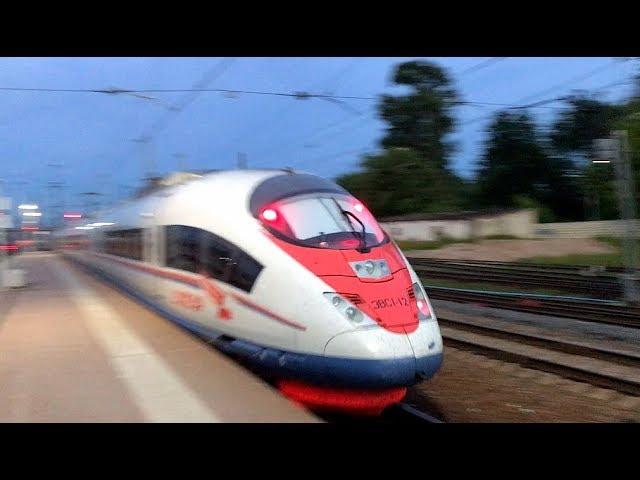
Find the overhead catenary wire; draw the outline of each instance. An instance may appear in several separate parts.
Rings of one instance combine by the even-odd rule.
[[[379,100],[380,96],[354,95],[335,95],[331,93],[319,93],[300,91],[291,92],[281,91],[250,90],[225,88],[164,88],[135,89],[113,88],[31,88],[6,86],[0,88],[0,92],[47,92],[94,93],[115,95],[120,94],[131,94],[142,95],[146,93],[173,93],[182,92],[189,93],[212,92],[254,95],[265,95],[302,100],[317,98],[328,98],[340,100],[369,101]],[[552,104],[564,100],[568,97],[565,95],[535,102],[525,103],[521,100],[514,103],[506,103],[475,101],[457,101],[450,104],[465,107],[501,107],[509,109],[523,109],[527,108],[546,109],[559,109],[563,108]],[[316,131],[311,132],[310,137],[316,138],[321,135],[337,136],[355,128],[351,125],[336,132],[328,133],[333,129],[351,122],[360,120],[360,118],[349,118],[338,122],[334,122]],[[556,88],[560,88],[569,83],[580,81],[595,75],[608,65],[603,65],[566,81],[559,85],[555,85],[534,94],[538,97]],[[470,74],[493,65],[508,57],[494,57],[472,66],[456,74],[458,76]],[[494,115],[494,111],[485,116],[463,122],[463,126]],[[609,86],[624,84],[628,82],[615,82]],[[354,126],[359,129],[360,124]],[[281,144],[276,146],[281,149]],[[535,96],[531,95],[524,99]]]
[[[167,126],[171,118],[172,118],[180,113],[199,96],[201,88],[207,87],[209,84],[218,78],[235,62],[235,58],[223,58],[205,73],[189,92],[171,109],[171,113],[160,118],[152,125],[148,131],[135,141],[139,143],[146,144],[149,149],[147,153],[150,164],[150,170],[149,174],[151,175],[154,168],[155,161],[154,160],[155,154],[152,143],[153,137],[158,134],[161,130]]]
[[[165,89],[156,89],[132,90],[119,89],[115,92],[108,89],[63,89],[41,88],[0,87],[0,91],[50,92],[57,93],[63,93],[67,92],[78,93],[104,93],[108,94],[119,93],[168,93],[191,92],[214,92],[231,93],[280,96],[281,97],[293,97],[301,99],[314,98],[344,99],[367,100],[372,101],[379,100],[379,97],[335,95],[305,92],[296,92],[292,93],[282,92],[254,91],[231,89]],[[488,106],[494,106],[515,107],[520,108],[526,106],[515,103],[502,103],[467,100],[449,102],[453,105]],[[174,107],[170,110],[176,110],[180,107]]]
[[[492,57],[490,58],[468,68],[467,68],[460,72],[455,74],[456,77],[461,77],[480,70],[490,66],[494,64],[507,59],[509,57]]]
[[[513,106],[501,105],[507,108],[515,109],[538,108],[549,108],[548,104],[566,100],[569,95],[564,95],[530,103],[523,103],[528,101],[533,100],[539,97],[570,85],[590,78],[617,63],[629,61],[629,59],[615,59],[610,62],[590,70],[587,72],[552,86],[530,95],[528,95],[517,100]],[[466,126],[493,117],[497,111],[494,111],[489,114],[473,118],[461,123],[461,126]],[[601,87],[597,87],[596,90],[607,88],[611,86],[620,85],[629,81],[629,80],[617,81]]]
[[[339,82],[344,76],[344,74],[360,61],[363,60],[360,58],[355,58],[336,73],[323,82],[321,83],[332,85],[334,90],[338,87]],[[291,110],[296,103],[288,103],[284,108],[277,110],[277,112],[274,116],[275,118],[275,124],[280,124],[286,118],[284,114]],[[233,141],[224,148],[232,144],[235,144],[245,137],[249,133],[260,130],[255,122],[250,129],[244,130],[242,134],[235,137]],[[320,81],[311,87],[311,90],[315,90],[319,87]],[[270,121],[267,125],[273,129],[274,122]],[[325,95],[329,89],[325,86]]]
[[[350,124],[360,121],[360,122],[337,131],[330,134],[328,138],[333,138],[347,132],[351,132],[369,125],[363,121],[362,114],[361,116],[353,117],[330,123],[329,125],[313,131],[309,134],[295,139],[279,143],[273,147],[261,152],[262,155],[273,154],[289,148],[293,145],[299,145],[302,143],[303,147],[307,146],[303,143],[312,139],[316,139],[327,135],[327,132],[336,127],[341,125]]]

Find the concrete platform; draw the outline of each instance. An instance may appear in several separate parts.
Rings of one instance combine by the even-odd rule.
[[[149,311],[129,298],[52,254],[24,255],[14,262],[27,270],[27,288],[0,292],[0,422],[319,422],[315,416],[287,400],[271,387],[179,327]]]

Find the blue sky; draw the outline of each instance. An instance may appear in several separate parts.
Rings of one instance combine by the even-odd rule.
[[[158,102],[128,96],[93,93],[68,93],[0,91],[0,179],[7,180],[3,187],[16,201],[47,202],[47,184],[51,181],[65,181],[67,205],[79,207],[83,199],[82,192],[102,192],[108,200],[126,195],[127,187],[136,187],[147,168],[140,146],[132,140],[141,136],[157,121],[167,119],[167,124],[154,141],[156,169],[164,173],[178,168],[178,153],[188,168],[234,168],[238,151],[246,153],[249,167],[273,167],[288,166],[331,177],[356,169],[361,152],[375,150],[385,125],[376,118],[375,100],[349,100],[349,109],[318,99],[298,100],[288,97],[239,94],[233,98],[220,93],[202,93],[179,114],[173,114]],[[463,100],[515,104],[552,98],[578,89],[593,90],[614,82],[630,79],[637,69],[637,62],[608,58],[507,58],[476,70],[469,70],[490,57],[430,58],[449,71]],[[218,58],[0,58],[0,87],[83,89],[87,88],[168,89],[190,88],[222,59]],[[401,92],[389,81],[393,66],[410,58],[238,58],[208,87],[221,89],[284,92],[306,91],[349,96],[375,97],[381,94]],[[488,120],[466,123],[500,108],[495,106],[463,106],[454,112],[460,124],[452,138],[457,146],[452,165],[459,174],[469,177],[481,152]],[[631,85],[620,85],[598,92],[601,99],[618,100],[629,94]],[[147,94],[168,104],[179,103],[186,93]],[[542,124],[550,122],[558,110],[552,107],[533,110]],[[577,80],[557,90],[543,91],[573,79]],[[47,166],[63,163],[63,167]]]

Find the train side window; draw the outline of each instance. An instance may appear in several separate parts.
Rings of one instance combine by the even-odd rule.
[[[229,284],[244,291],[250,292],[263,266],[248,254],[232,243],[212,233],[197,228],[179,225],[170,225],[165,227],[165,266],[197,273],[204,273],[210,277]]]
[[[235,261],[229,280],[229,283],[234,286],[245,291],[250,292],[257,277],[260,273],[263,267],[259,262],[244,252],[241,251],[236,254]]]
[[[104,237],[99,244],[101,250],[111,255],[118,256],[140,261],[142,258],[143,247],[142,249],[142,229],[128,229],[126,230],[115,230],[106,232]]]
[[[203,238],[202,259],[202,266],[205,271],[210,277],[223,281],[227,280],[229,269],[233,262],[233,246],[229,243],[218,237],[208,232],[204,232]]]
[[[166,227],[166,258],[166,266],[196,273],[200,266],[202,230],[191,227],[179,225],[171,225]]]

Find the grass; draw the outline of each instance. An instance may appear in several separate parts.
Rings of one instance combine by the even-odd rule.
[[[557,257],[534,257],[522,260],[525,263],[533,263],[555,265],[576,265],[595,266],[618,267],[623,266],[623,262],[622,255],[619,253],[601,254],[574,254]]]
[[[571,254],[557,257],[543,256],[538,256],[520,260],[525,263],[536,263],[554,265],[576,265],[618,267],[624,266],[623,245],[623,239],[614,237],[601,236],[594,239],[610,245],[616,248],[616,252],[612,253],[588,254]],[[433,241],[397,241],[397,244],[404,250],[435,250],[452,244],[473,243],[483,240],[497,240],[518,239],[509,235],[496,235],[487,237],[483,239],[462,239],[444,238]],[[638,250],[640,253],[640,241],[638,241]]]
[[[462,243],[474,243],[474,240],[468,239],[454,239],[444,238],[439,240],[431,241],[422,241],[400,240],[396,241],[399,247],[404,250],[431,250],[438,249],[451,244]]]
[[[557,257],[547,257],[543,256],[530,258],[521,260],[526,263],[538,263],[556,265],[582,265],[595,266],[618,267],[624,266],[624,260],[622,247],[624,239],[612,237],[596,237],[597,240],[615,247],[617,251],[614,253],[588,254],[573,254]],[[636,244],[640,247],[640,241]]]
[[[432,250],[441,248],[452,244],[475,243],[484,240],[504,240],[517,239],[517,237],[506,235],[494,235],[483,238],[469,239],[457,239],[445,237],[434,241],[422,241],[400,240],[395,242],[404,250]]]

